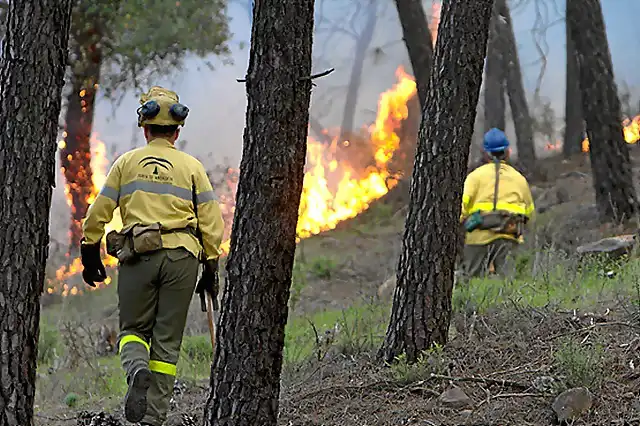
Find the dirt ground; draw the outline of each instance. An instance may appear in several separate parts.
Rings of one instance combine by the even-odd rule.
[[[589,312],[559,312],[548,310],[509,308],[483,315],[456,315],[453,337],[447,346],[417,367],[405,371],[381,366],[373,353],[353,357],[335,353],[323,361],[312,362],[294,375],[283,378],[279,424],[283,426],[309,426],[332,425],[357,426],[369,425],[386,426],[409,425],[441,426],[448,425],[556,425],[552,404],[558,392],[578,382],[588,382],[593,394],[593,405],[588,413],[575,421],[573,425],[640,425],[638,352],[640,348],[640,325],[637,308],[614,300]],[[180,389],[167,424],[171,426],[200,424],[207,395],[206,382],[199,387]],[[110,420],[99,418],[92,421],[73,417],[66,421],[51,419],[46,424],[57,425],[70,424],[104,426],[125,424],[117,415]],[[459,405],[442,402],[440,394],[454,387],[460,388],[469,399]],[[572,342],[579,348],[602,348],[592,353],[565,351],[564,364],[559,363],[558,354]]]
[[[487,314],[457,313],[452,323],[452,338],[443,351],[416,370],[401,371],[381,366],[374,353],[351,356],[333,352],[325,360],[308,363],[298,371],[283,377],[279,423],[284,426],[341,425],[348,426],[385,425],[551,425],[556,420],[551,405],[560,388],[600,372],[602,380],[591,387],[594,395],[593,408],[574,425],[640,425],[639,371],[640,329],[638,310],[626,301],[611,300],[594,307],[592,313],[560,312],[549,309],[520,308],[515,304]],[[391,192],[374,208],[355,219],[342,224],[334,231],[301,242],[296,259],[310,265],[318,259],[331,258],[331,272],[321,276],[308,273],[297,311],[307,313],[319,310],[346,308],[355,302],[375,296],[378,288],[394,271],[400,250],[408,193],[406,185]],[[587,155],[567,161],[560,158],[545,160],[549,181],[532,183],[543,193],[557,198],[547,210],[536,234],[528,243],[537,248],[553,244],[572,251],[580,244],[608,236],[635,230],[635,225],[614,228],[600,225],[595,214],[593,191]],[[207,394],[207,382],[194,387],[179,387],[168,425],[190,425],[200,421]],[[104,426],[125,424],[118,413],[93,420],[91,414],[73,415],[66,411],[38,415],[36,425],[83,425]],[[602,356],[596,361],[583,360],[589,354],[579,353],[565,366],[559,366],[558,353],[571,342],[578,342],[581,348],[602,348]],[[456,385],[471,399],[464,407],[452,407],[439,400],[440,394]],[[632,150],[635,178],[640,177],[640,149]],[[562,201],[554,194],[560,189]]]

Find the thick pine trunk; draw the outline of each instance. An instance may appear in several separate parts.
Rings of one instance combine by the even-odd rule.
[[[426,15],[420,0],[395,0],[403,33],[403,37],[407,48],[417,86],[418,98],[420,102],[420,110],[424,110],[433,58],[433,42]]]
[[[346,140],[353,131],[358,96],[362,80],[362,75],[367,52],[372,41],[375,30],[377,19],[377,7],[375,1],[370,1],[367,6],[367,19],[364,29],[356,41],[355,53],[348,85],[341,127],[341,139]]]
[[[61,103],[61,91],[64,84],[71,6],[71,0],[10,1],[6,30],[2,44],[2,56],[0,72],[0,180],[3,186],[3,193],[0,201],[0,298],[0,426],[31,426],[33,422],[33,409],[35,389],[37,348],[40,313],[40,297],[43,292],[49,239],[49,213],[55,178],[56,141]]]
[[[518,154],[518,163],[529,173],[536,173],[536,157],[534,143],[533,122],[529,112],[523,81],[516,41],[509,10],[505,0],[496,0],[499,17],[500,33],[504,38],[504,46],[503,57],[506,70],[506,87],[516,135],[516,143]]]
[[[621,108],[616,85],[601,6],[599,0],[567,0],[566,9],[567,20],[576,51],[579,71],[579,79],[582,98],[582,110],[586,123],[595,194],[599,212],[603,221],[628,219],[638,211],[638,203],[635,189],[633,185],[628,146],[624,139],[621,121]]]
[[[563,148],[563,156],[568,157],[582,152],[582,142],[584,135],[584,123],[582,110],[578,67],[575,48],[570,33],[570,26],[566,24],[566,85],[565,108],[565,126]]]
[[[212,368],[211,391],[206,404],[206,424],[220,426],[276,425],[287,308],[296,243],[296,228],[303,181],[311,86],[311,54],[314,19],[314,0],[255,0],[250,59],[246,84],[248,99],[244,144],[231,240],[231,250],[226,266],[227,277]]]
[[[505,85],[506,77],[505,73],[506,69],[504,59],[504,34],[503,27],[499,21],[500,17],[496,5],[494,5],[490,26],[486,62],[484,85],[484,128],[485,132],[492,128],[498,128],[504,131],[506,125],[505,121],[506,113]]]
[[[72,88],[67,97],[67,108],[65,120],[65,145],[60,151],[60,159],[71,198],[70,252],[74,252],[79,250],[82,234],[81,223],[86,214],[93,188],[92,178],[90,140],[92,129],[96,94],[100,77],[100,68],[102,60],[102,53],[99,46],[100,36],[93,28],[87,30],[84,26],[87,21],[82,21],[82,28],[75,31],[76,51],[76,61],[72,67]]]
[[[451,314],[451,302],[455,262],[460,236],[458,232],[462,193],[481,82],[493,0],[476,0],[472,2],[445,0],[442,7],[442,18],[438,30],[434,63],[426,104],[422,119],[410,192],[410,202],[397,273],[397,282],[390,321],[384,342],[379,353],[380,358],[390,363],[398,355],[406,353],[408,362],[415,361],[421,351],[429,349],[433,343],[446,344]]]

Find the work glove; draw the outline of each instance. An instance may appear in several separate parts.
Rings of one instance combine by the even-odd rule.
[[[107,276],[106,271],[101,259],[100,252],[100,243],[92,244],[84,244],[84,237],[81,243],[81,259],[83,266],[83,271],[82,273],[83,279],[90,287],[96,287],[95,282],[103,282]]]
[[[217,297],[219,289],[218,262],[218,258],[205,261],[204,266],[204,270],[196,286],[195,292],[200,295],[202,312],[206,312],[205,291],[211,295],[213,303],[214,310],[218,311],[218,302]]]

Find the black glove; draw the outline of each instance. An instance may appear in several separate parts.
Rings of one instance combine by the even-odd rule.
[[[206,311],[205,296],[204,291],[208,292],[212,298],[214,310],[218,310],[218,304],[217,297],[219,289],[218,263],[218,259],[214,259],[208,260],[204,263],[204,270],[196,286],[195,292],[200,295],[202,312]]]
[[[92,244],[85,244],[81,243],[81,260],[84,268],[82,274],[84,280],[90,287],[96,287],[95,282],[103,282],[107,276],[106,271],[101,259],[100,252],[100,243]]]

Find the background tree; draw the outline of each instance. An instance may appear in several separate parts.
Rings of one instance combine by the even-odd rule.
[[[530,114],[525,93],[520,62],[510,12],[506,0],[496,0],[496,6],[498,10],[499,19],[497,19],[500,34],[504,37],[504,50],[503,54],[506,82],[506,87],[516,135],[516,142],[518,157],[518,162],[527,172],[532,173],[536,171],[536,157],[533,134],[533,121]]]
[[[424,109],[432,63],[433,49],[433,42],[426,15],[420,0],[395,0],[399,18],[402,27],[403,37],[409,56],[412,65],[413,73],[416,83],[421,110]]]
[[[601,6],[599,0],[567,0],[566,7],[567,22],[577,55],[580,87],[582,98],[582,110],[586,123],[596,200],[601,220],[612,220],[619,221],[634,215],[638,209],[637,195],[633,185],[628,146],[624,139],[621,122],[621,108],[616,85]]]
[[[389,363],[404,351],[408,361],[415,361],[421,351],[429,349],[433,343],[446,343],[450,321],[453,280],[456,255],[461,236],[458,232],[462,190],[465,177],[482,75],[493,0],[478,0],[471,2],[444,0],[426,106],[423,115],[411,185],[409,210],[406,222],[401,253],[397,270],[397,282],[389,326],[379,356]]]
[[[344,108],[342,116],[341,133],[340,138],[344,140],[348,139],[350,134],[354,131],[354,125],[358,96],[362,81],[362,76],[366,57],[373,39],[381,3],[375,0],[361,0],[357,3],[356,8],[350,21],[350,28],[344,31],[353,38],[355,44],[352,67],[347,88]],[[364,15],[362,29],[358,30],[356,17],[363,12]]]
[[[288,313],[288,302],[296,243],[298,211],[303,184],[311,86],[312,38],[314,22],[314,0],[256,0],[253,17],[250,58],[246,81],[248,103],[247,118],[229,255],[226,265],[227,277],[212,369],[211,392],[206,404],[206,425],[277,425],[281,368],[283,359],[284,331]]]
[[[505,45],[504,35],[502,30],[501,18],[497,2],[493,9],[489,32],[484,80],[484,130],[485,132],[492,128],[498,128],[504,131],[506,127],[506,113],[505,84],[506,79],[505,72],[506,68],[504,55]]]
[[[569,157],[582,151],[582,141],[584,137],[584,123],[582,111],[578,66],[577,61],[577,56],[570,32],[570,27],[567,19],[566,28],[566,74],[565,117],[565,124],[563,148],[563,156]]]
[[[55,161],[57,122],[61,106],[61,95],[67,58],[67,48],[72,0],[11,1],[6,18],[6,31],[2,44],[2,60],[0,70],[0,178],[4,185],[0,208],[0,280],[0,403],[0,426],[32,426],[35,389],[37,348],[40,314],[40,297],[43,291],[49,238],[49,213],[55,178]]]
[[[226,0],[215,0],[204,2],[193,0],[144,0],[130,1],[108,0],[76,0],[73,9],[70,48],[69,90],[66,96],[66,109],[64,141],[61,145],[60,158],[72,200],[71,249],[77,249],[82,235],[80,227],[90,200],[92,181],[90,141],[96,96],[100,88],[108,99],[119,100],[126,89],[136,88],[180,70],[185,57],[190,53],[202,57],[212,54],[226,58],[229,52],[227,42],[229,35],[226,12]]]

